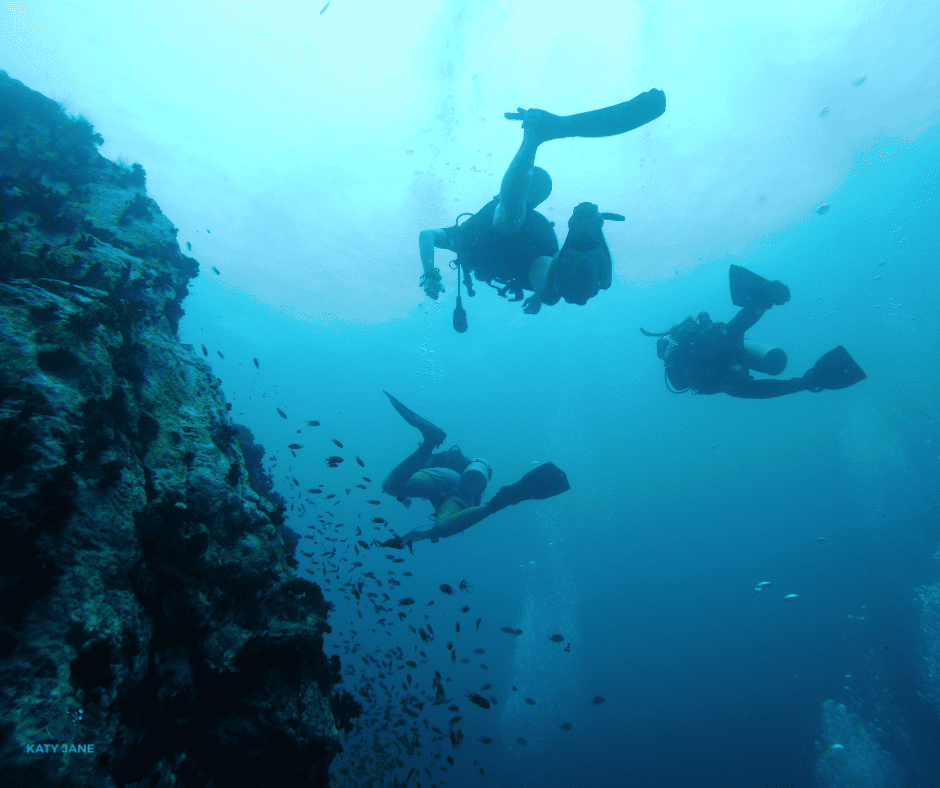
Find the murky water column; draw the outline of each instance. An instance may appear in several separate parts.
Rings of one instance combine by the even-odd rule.
[[[832,700],[827,700],[823,706],[823,721],[824,725],[823,742],[816,742],[822,753],[813,771],[814,783],[818,788],[900,788],[906,782],[904,773],[881,748],[872,730],[842,704],[837,704]]]
[[[926,586],[918,589],[917,600],[920,611],[921,650],[923,658],[923,688],[922,693],[926,700],[934,705],[938,715],[940,715],[940,582],[932,586]]]
[[[586,690],[579,669],[579,650],[581,639],[577,617],[578,611],[577,587],[565,557],[565,549],[570,549],[571,523],[560,516],[552,500],[533,502],[533,516],[538,518],[540,539],[519,570],[524,573],[527,593],[519,621],[513,624],[526,634],[516,641],[511,681],[519,689],[503,698],[499,723],[502,739],[510,749],[523,749],[530,753],[537,750],[541,743],[553,741],[562,722],[572,716],[573,710],[583,707]],[[559,436],[566,434],[557,425],[572,423],[578,416],[570,406],[560,402],[546,424],[548,456],[538,462],[560,455]],[[563,643],[553,643],[549,636],[554,633],[563,634],[565,641],[571,643],[571,652],[565,653]],[[516,743],[520,735],[527,740],[526,746]],[[526,703],[527,698],[536,699],[535,707]]]

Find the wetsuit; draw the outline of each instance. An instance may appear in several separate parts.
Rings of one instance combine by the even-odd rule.
[[[510,235],[500,235],[492,224],[498,200],[494,199],[460,225],[444,229],[449,243],[446,248],[457,253],[461,265],[472,271],[478,280],[491,284],[494,280],[505,286],[499,294],[513,293],[513,300],[520,300],[524,289],[532,290],[529,278],[530,267],[537,258],[544,256],[554,257],[560,249],[553,225],[544,215],[528,207],[525,219],[519,230]]]

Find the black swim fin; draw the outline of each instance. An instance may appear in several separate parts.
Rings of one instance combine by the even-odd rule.
[[[430,442],[433,447],[439,446],[446,438],[446,433],[441,429],[420,416],[405,406],[388,392],[383,390],[393,406],[396,410],[404,419],[409,424],[420,430],[425,440]]]
[[[778,280],[770,281],[759,275],[740,266],[731,264],[729,268],[729,280],[732,303],[739,307],[756,306],[768,309],[773,305],[782,305],[790,300],[790,292],[788,287]]]
[[[538,133],[541,141],[574,137],[583,137],[590,138],[616,136],[644,125],[661,116],[666,110],[666,101],[664,92],[656,88],[638,95],[629,101],[601,109],[567,116],[559,116],[539,110],[529,110],[539,114],[537,118],[533,115],[532,120],[538,121]],[[504,113],[507,119],[523,119],[522,109],[519,113]]]
[[[493,512],[526,500],[541,500],[560,494],[570,489],[566,474],[552,463],[548,462],[534,469],[526,474],[516,483],[500,488],[487,505]]]
[[[847,388],[866,379],[867,375],[849,354],[843,346],[838,346],[821,357],[803,377],[807,389],[814,392],[825,390],[834,390]]]

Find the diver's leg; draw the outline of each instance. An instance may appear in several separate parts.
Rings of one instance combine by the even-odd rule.
[[[426,497],[418,494],[409,494],[407,490],[412,479],[430,460],[434,447],[429,440],[425,440],[416,450],[391,471],[387,478],[382,483],[382,491],[401,500],[413,497]]]
[[[462,509],[456,501],[449,500],[444,502],[437,514],[435,526],[430,530],[431,538],[445,538],[461,532],[481,521],[494,512],[488,505],[481,505]]]
[[[540,136],[531,129],[524,126],[524,136],[523,141],[508,168],[502,180],[499,197],[499,203],[494,214],[493,223],[497,231],[505,235],[518,231],[525,219],[527,208],[527,195],[532,182],[536,152],[541,141]]]
[[[759,399],[773,398],[807,390],[809,385],[801,378],[793,378],[788,380],[771,380],[767,379],[751,380],[739,380],[725,388],[725,393],[731,396],[739,398]]]
[[[741,309],[726,325],[726,329],[728,336],[738,344],[743,343],[745,333],[757,323],[769,307],[757,306],[753,304],[749,304]]]

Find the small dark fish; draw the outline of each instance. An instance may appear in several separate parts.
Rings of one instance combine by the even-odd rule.
[[[333,493],[326,495],[326,500],[328,500],[336,497],[335,494],[331,494]]]
[[[474,648],[473,653],[480,655],[484,653],[485,653],[485,649],[481,647],[479,647],[475,649]]]
[[[412,598],[408,597],[399,600],[399,606],[407,606],[412,605],[416,602]]]
[[[480,627],[482,619],[480,618],[479,617],[476,621],[476,631],[478,631]]]
[[[467,698],[473,703],[483,709],[490,709],[490,702],[483,696],[468,690],[467,693]]]
[[[299,486],[299,479],[298,481],[295,477],[291,477],[292,479],[292,480],[296,486]]]
[[[206,229],[206,232],[210,234],[211,234],[211,231],[208,229]]]
[[[371,483],[372,480],[369,477],[363,476],[363,480],[367,483]]]
[[[186,242],[186,246],[188,251],[191,251],[192,247],[190,242]]]
[[[517,742],[521,745],[526,745],[527,743],[526,739],[522,737],[518,737]]]
[[[489,699],[492,705],[498,705],[498,701],[496,697],[491,695]]]
[[[205,345],[204,344],[200,346],[205,357],[209,356],[208,355],[208,351]]]
[[[459,622],[455,622],[455,629],[458,634],[460,630],[460,627]]]
[[[527,705],[534,706],[536,705],[536,701],[534,699],[530,698],[526,698],[525,701]]]
[[[323,490],[319,489],[311,488],[306,491],[310,494],[322,494]]]
[[[212,269],[215,274],[220,275],[220,271],[214,266],[212,266]]]
[[[367,489],[366,485],[360,484],[358,484],[354,486],[359,489]]]
[[[570,649],[571,645],[569,641],[566,646],[564,650],[566,653],[570,653]]]
[[[339,464],[343,462],[343,458],[338,456],[331,456],[326,459],[326,463],[329,467],[334,468],[338,467]]]
[[[387,524],[387,521],[383,518],[378,517],[376,518],[372,518],[371,522],[373,523],[380,524]]]
[[[253,362],[256,367],[256,368],[260,368],[259,362],[257,358],[253,358]]]
[[[282,418],[286,419],[288,418],[285,412],[283,412],[280,408],[276,408],[277,412]]]
[[[360,467],[364,467],[364,462],[357,456],[356,455],[355,459],[357,463],[358,463]]]
[[[561,730],[565,731],[569,731],[573,729],[571,723],[567,722],[563,722],[560,726]]]
[[[224,360],[224,356],[221,351],[217,351],[217,355],[218,354],[220,358]]]
[[[512,634],[517,637],[522,635],[523,631],[522,630],[517,628],[512,631]]]
[[[483,685],[481,688],[481,692],[486,691],[491,689],[493,685],[488,683],[488,684]]]
[[[460,590],[465,591],[469,593],[472,589],[472,586],[465,580],[461,580],[459,586]]]
[[[449,596],[454,594],[454,589],[448,584],[441,584],[439,587],[442,593]]]
[[[605,701],[604,697],[599,695],[593,698],[592,703],[595,705],[603,705]]]
[[[510,688],[513,693],[514,691],[514,693],[518,691],[517,687],[514,685],[513,684]]]
[[[366,550],[370,549],[370,545],[364,541],[362,540],[358,540],[358,545],[364,549]]]
[[[480,663],[480,668],[487,671],[489,670],[489,668],[486,664],[482,663]]]
[[[332,439],[332,441],[336,446],[340,448],[344,448],[343,444],[339,441],[335,439]]]
[[[320,15],[324,14],[328,8],[330,4],[330,0],[328,0],[328,1],[323,7],[320,11]]]
[[[507,634],[511,635],[515,633],[515,631],[512,627],[506,626],[505,626],[501,628],[501,631]]]
[[[468,611],[470,610],[469,606],[464,605],[461,609],[461,612],[464,613],[470,612]]]
[[[310,426],[317,427],[315,426],[320,426],[320,421],[311,420],[306,422],[309,427]]]
[[[460,722],[462,718],[461,716],[456,716],[450,720],[449,723],[452,727],[453,726]]]
[[[558,634],[554,634],[549,638],[552,642],[556,643],[560,643],[564,641],[564,637],[562,635]]]
[[[300,444],[295,443],[288,445],[288,448],[293,450],[297,450],[302,448],[304,447]]]
[[[367,501],[368,504],[375,505],[380,505],[381,501],[373,499]]]
[[[417,664],[413,661],[408,661],[407,660],[406,665],[413,669],[417,668]]]
[[[480,737],[480,742],[487,745],[491,743],[492,742],[492,738],[488,737]]]

